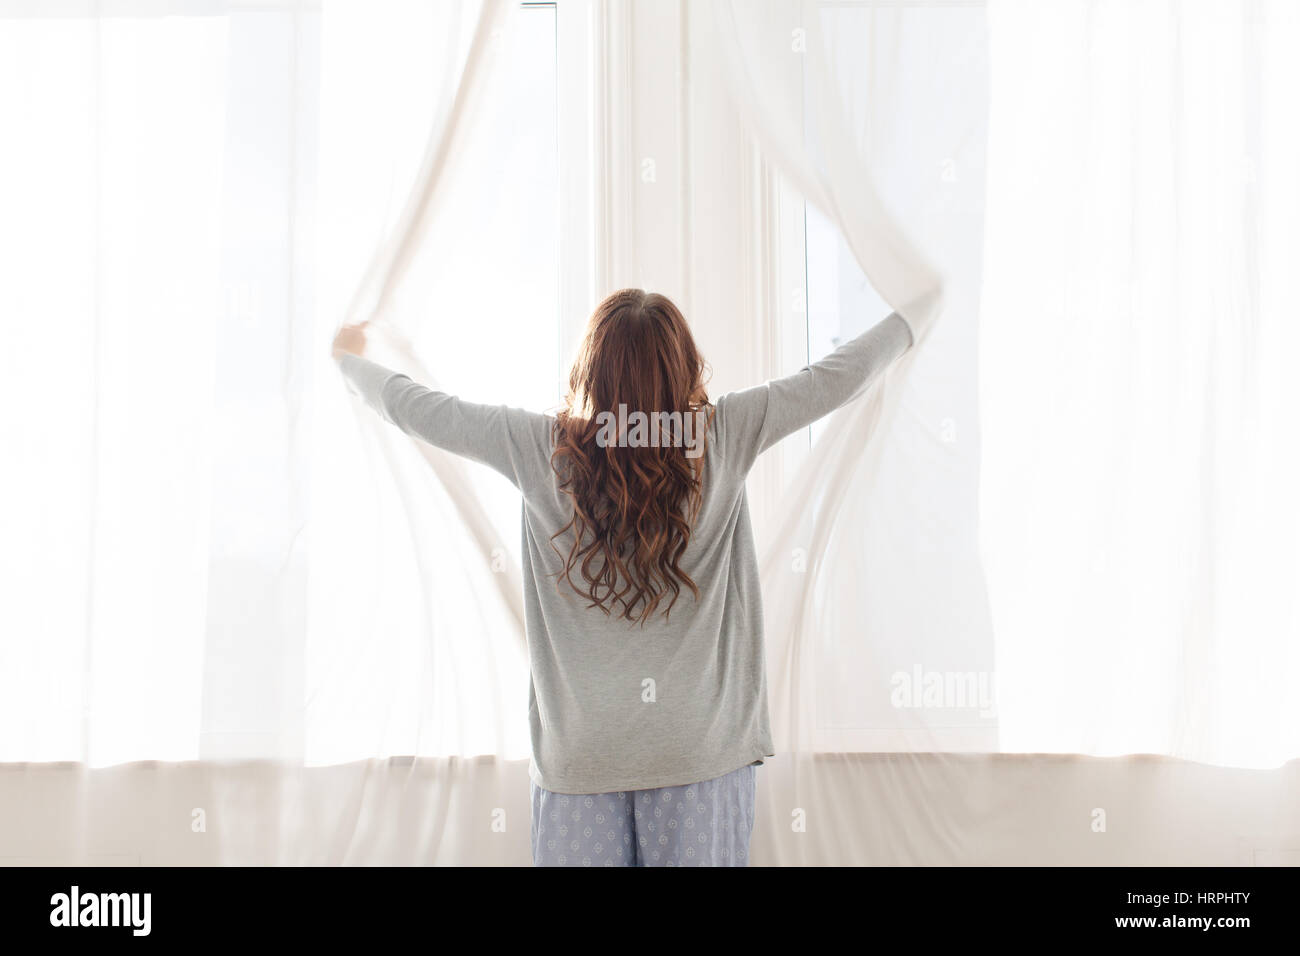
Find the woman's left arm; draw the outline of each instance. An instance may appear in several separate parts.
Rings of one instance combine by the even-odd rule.
[[[385,419],[405,432],[430,444],[494,468],[523,491],[536,483],[549,470],[549,430],[545,415],[503,405],[480,405],[416,383],[406,374],[394,371],[351,351],[350,346],[364,347],[364,336],[347,338],[342,333],[357,327],[344,327],[335,341],[334,355],[344,374],[364,400]]]

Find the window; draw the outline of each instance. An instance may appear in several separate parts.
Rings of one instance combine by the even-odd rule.
[[[921,749],[998,750],[994,645],[976,533],[981,439],[977,421],[976,333],[979,317],[980,257],[965,255],[959,263],[945,263],[948,309],[910,373],[892,426],[882,435],[881,456],[873,464],[870,499],[848,495],[836,513],[835,543],[819,584],[836,599],[827,601],[818,629],[818,747],[832,752]],[[943,221],[953,248],[978,249],[983,212],[984,144],[980,118],[987,94],[974,83],[959,91],[937,88],[926,65],[934,58],[957,54],[943,46],[950,35],[978,37],[983,12],[977,5],[881,11],[872,3],[821,4],[822,31],[846,52],[896,42],[898,50],[839,59],[840,79],[863,91],[888,82],[893,115],[859,116],[855,136],[889,138],[882,153],[899,166],[881,165],[874,174],[890,183],[891,211],[913,233]],[[802,221],[801,262],[782,263],[805,280],[807,355],[787,360],[787,372],[820,358],[887,317],[892,311],[865,277],[839,228],[808,203]],[[899,706],[906,693],[937,679],[958,690],[941,708]],[[814,424],[787,456],[798,460],[832,428],[829,416]],[[916,603],[916,582],[934,582],[932,599]],[[953,137],[945,119],[965,116],[966,135]],[[977,45],[959,51],[972,63],[984,56]],[[945,122],[909,123],[907,116],[941,117]],[[969,23],[967,31],[935,29],[957,21]],[[896,15],[906,21],[897,31],[885,22]]]

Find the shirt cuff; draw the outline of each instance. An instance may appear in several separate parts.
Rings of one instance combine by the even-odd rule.
[[[386,382],[396,373],[389,369],[364,357],[349,353],[345,353],[338,358],[340,368],[344,375],[355,387],[358,393],[373,404],[377,404],[380,400]]]
[[[907,349],[914,346],[916,342],[916,335],[911,323],[904,317],[897,313],[893,313],[893,317],[898,319],[902,324],[906,330],[908,341]]]

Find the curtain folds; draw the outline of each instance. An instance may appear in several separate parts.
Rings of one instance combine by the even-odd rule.
[[[838,228],[865,278],[886,305],[911,323],[917,343],[870,393],[834,415],[788,489],[784,516],[765,542],[763,576],[773,728],[780,756],[764,776],[767,837],[777,864],[808,863],[833,852],[833,841],[861,826],[862,804],[826,755],[841,751],[927,752],[927,774],[942,777],[945,751],[995,749],[996,725],[991,693],[979,698],[992,670],[987,607],[971,523],[957,523],[943,542],[930,537],[948,502],[968,501],[976,460],[968,444],[943,447],[933,429],[907,412],[927,400],[958,401],[973,385],[975,362],[959,348],[978,315],[987,88],[985,21],[983,7],[853,6],[782,0],[755,3],[714,0],[714,10],[729,89],[765,156]],[[917,694],[925,693],[931,673],[977,691],[969,700],[898,703],[899,674],[910,683],[919,671]],[[926,615],[920,606],[941,596],[952,605],[950,616]],[[901,469],[931,474],[905,487],[898,483]],[[816,823],[801,831],[790,824],[815,808]]]

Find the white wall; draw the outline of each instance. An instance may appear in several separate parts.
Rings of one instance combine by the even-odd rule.
[[[808,832],[791,833],[786,763],[778,757],[759,774],[760,827],[753,834],[752,863],[761,867],[779,861],[839,865],[1300,865],[1300,761],[1272,771],[1225,769],[1154,757],[1100,759],[1055,755],[984,755],[865,754],[828,757],[821,802],[802,800]],[[268,865],[531,865],[526,762],[455,758],[381,761],[299,770],[271,764],[132,764],[89,771],[72,764],[0,765],[0,865]],[[861,806],[864,822],[850,832],[831,832],[821,822],[833,818],[833,803]],[[194,830],[195,808],[205,810],[205,831]],[[1105,831],[1094,830],[1095,810],[1105,810]],[[927,795],[926,814],[917,814],[916,794]]]

